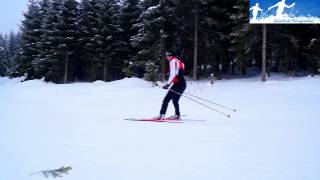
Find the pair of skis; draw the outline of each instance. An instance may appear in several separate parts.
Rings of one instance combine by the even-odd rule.
[[[165,118],[161,119],[149,118],[140,118],[142,119],[136,118],[128,118],[130,119],[126,119],[124,120],[132,121],[136,121],[149,122],[153,122],[168,123],[181,123],[193,121],[205,121],[203,120],[186,119],[179,119]]]

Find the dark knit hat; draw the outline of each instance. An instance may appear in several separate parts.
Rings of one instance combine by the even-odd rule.
[[[176,56],[174,52],[172,51],[166,51],[165,54],[165,56]]]

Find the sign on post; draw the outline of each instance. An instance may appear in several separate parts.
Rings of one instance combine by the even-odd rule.
[[[320,24],[320,4],[319,0],[250,0],[250,23],[253,24]]]

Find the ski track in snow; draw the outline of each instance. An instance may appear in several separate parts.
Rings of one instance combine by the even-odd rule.
[[[167,123],[158,123],[125,121],[124,118],[147,118],[156,116],[166,91],[156,87],[152,87],[150,83],[134,77],[112,82],[77,83],[58,85],[37,80],[22,82],[18,79],[0,78],[0,147],[1,171],[0,180],[36,180],[45,179],[42,175],[28,175],[37,171],[70,166],[74,169],[62,179],[69,180],[100,180],[104,179],[113,180],[214,180],[320,180],[320,148],[319,133],[320,77],[290,78],[276,76],[271,78],[265,83],[261,83],[258,78],[218,81],[213,86],[204,81],[199,83],[189,82],[186,92],[212,100],[218,103],[238,109],[236,113],[230,112],[213,105],[213,107],[231,114],[232,118],[227,118],[182,98],[180,102],[182,114],[187,114],[186,119],[205,119],[205,122]],[[174,113],[172,103],[168,109],[168,116]]]

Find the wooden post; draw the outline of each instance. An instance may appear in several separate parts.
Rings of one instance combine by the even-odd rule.
[[[266,81],[266,37],[267,39],[266,35],[267,37],[266,28],[266,24],[263,24],[263,28],[262,32],[263,30],[262,46],[262,68],[261,81],[264,82]]]
[[[193,80],[197,80],[197,65],[198,49],[198,25],[199,13],[198,0],[196,0],[195,13],[194,31],[194,55],[193,72]]]

